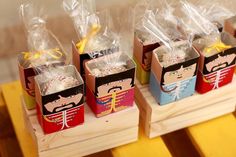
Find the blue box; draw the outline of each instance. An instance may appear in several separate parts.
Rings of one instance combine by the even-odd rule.
[[[184,51],[188,57],[183,61],[175,64],[167,65],[163,66],[162,59],[163,55],[168,52],[166,52],[166,47],[164,46],[158,47],[160,48],[155,49],[152,58],[152,62],[150,78],[150,90],[152,94],[156,100],[160,105],[164,105],[190,96],[194,94],[195,91],[196,77],[198,66],[199,55],[197,51],[193,48],[188,47],[188,43],[186,42],[181,41],[174,44],[177,49],[183,46],[186,47],[186,51]]]

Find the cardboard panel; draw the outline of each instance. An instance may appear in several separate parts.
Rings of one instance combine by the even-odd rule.
[[[65,66],[65,71],[67,72],[69,71],[73,73],[75,78],[79,80],[80,84],[74,87],[67,89],[54,93],[46,95],[43,95],[41,92],[40,79],[43,75],[39,75],[35,77],[36,89],[36,97],[37,105],[36,107],[37,111],[37,116],[40,124],[45,134],[47,134],[55,132],[73,127],[78,125],[84,122],[84,105],[83,107],[84,99],[84,92],[83,85],[84,87],[83,81],[81,77],[74,66]]]

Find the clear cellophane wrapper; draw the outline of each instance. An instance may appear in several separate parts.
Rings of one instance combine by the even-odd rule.
[[[75,87],[82,84],[83,82],[82,78],[80,76],[74,66],[70,65],[63,65],[65,66],[60,66],[52,67],[52,66],[45,71],[36,77],[38,78],[36,79],[41,91],[40,91],[42,95],[47,95],[52,94],[63,91],[70,88]]]
[[[155,16],[158,21],[159,25],[161,25],[165,30],[168,35],[169,33],[171,37],[176,38],[181,38],[181,34],[177,31],[177,27],[178,19],[173,15],[175,11],[175,9],[171,6],[174,5],[174,1],[168,0],[170,1],[165,1],[145,0],[141,0],[135,7],[135,34],[138,38],[144,45],[153,44],[161,41],[158,39],[151,33],[146,30],[143,25],[143,18],[144,20],[146,14],[151,11]],[[177,39],[172,39],[175,40],[179,40]]]
[[[164,52],[160,54],[157,54],[162,65],[165,67],[176,64],[182,62],[183,62],[190,57],[188,52],[191,48],[190,44],[187,43],[185,39],[186,38],[178,29],[178,18],[173,15],[175,10],[169,5],[165,3],[165,9],[155,12],[151,10],[146,9],[142,19],[142,26],[147,33],[156,38],[156,41],[159,41],[161,45],[163,45],[166,47]],[[184,40],[183,44],[181,46],[177,46],[175,42],[178,41],[182,41],[180,40]]]
[[[209,1],[199,0],[196,5],[200,10],[203,15],[210,21],[215,24],[218,28],[218,29],[222,29],[224,24],[224,21],[229,18],[235,15],[234,10],[231,8],[233,5],[232,1],[223,1],[215,0]]]
[[[221,34],[217,26],[209,17],[208,13],[205,12],[200,8],[193,4],[186,1],[181,1],[181,10],[183,14],[181,19],[179,28],[184,35],[187,36],[189,43],[197,43],[194,45],[207,45],[203,48],[201,52],[202,52],[204,56],[211,56],[215,54],[219,53],[232,47],[232,45],[228,45],[221,40]]]
[[[35,4],[31,3],[27,3],[22,5],[21,4],[20,12],[27,31],[27,35],[29,52],[23,52],[20,56],[20,63],[26,68],[32,67],[40,76],[38,77],[37,82],[41,88],[41,94],[46,95],[58,92],[75,86],[81,83],[82,80],[78,80],[77,74],[75,70],[73,72],[73,68],[69,66],[69,69],[67,65],[66,54],[61,44],[54,34],[46,28],[46,24],[45,17],[42,16],[40,11]]]
[[[77,43],[77,47],[80,54],[93,52],[96,51],[103,51],[103,57],[99,58],[94,61],[94,65],[91,74],[97,77],[105,76],[121,72],[127,70],[126,65],[127,60],[124,60],[123,54],[129,56],[133,55],[130,53],[131,47],[127,44],[129,36],[128,38],[125,33],[128,30],[133,30],[133,10],[130,8],[126,8],[129,10],[123,10],[124,8],[105,10],[97,12],[96,13],[95,2],[91,0],[64,0],[63,3],[64,10],[69,14],[72,19],[74,23],[75,28],[79,38],[79,42]],[[127,19],[125,20],[121,18],[121,15],[125,15]],[[96,60],[103,60],[98,62]]]
[[[94,0],[64,0],[63,3],[63,7],[64,9],[69,15],[73,21],[75,30],[76,30],[78,38],[78,42],[76,44],[77,49],[80,54],[84,53],[88,53],[98,51],[104,51],[114,49],[118,44],[118,36],[114,33],[110,27],[110,20],[109,11],[105,10],[100,12],[96,12],[96,5]],[[106,53],[110,53],[112,51],[110,51]]]
[[[61,44],[54,34],[46,28],[46,18],[44,14],[43,16],[42,10],[38,5],[31,3],[33,2],[27,2],[29,3],[22,4],[20,7],[20,14],[23,22],[25,26],[25,29],[27,34],[28,52],[22,52],[19,56],[19,61],[21,65],[25,68],[29,68],[31,67],[35,68],[36,71],[41,71],[43,66],[49,66],[52,64],[62,64],[66,63],[66,54]]]

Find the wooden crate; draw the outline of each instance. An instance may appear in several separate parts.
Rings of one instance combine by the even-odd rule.
[[[91,154],[115,147],[136,141],[138,138],[138,129],[139,115],[139,111],[135,103],[133,107],[132,107],[122,111],[105,116],[100,118],[96,118],[86,103],[85,108],[85,120],[84,124],[73,128],[50,134],[46,135],[45,136],[39,124],[34,110],[29,112],[24,106],[24,113],[25,125],[27,129],[30,133],[37,147],[38,157],[49,157],[53,156],[62,157],[83,156]],[[23,107],[24,105],[22,101]]]
[[[160,106],[156,101],[152,95],[149,90],[149,85],[142,86],[138,81],[136,83],[135,96],[138,106],[140,110],[140,120],[141,124],[144,128],[146,135],[150,138],[163,135],[186,127],[217,117],[235,111],[236,103],[236,91],[235,93],[236,85],[236,79],[231,84],[205,94],[201,95],[196,93],[192,96],[163,106]]]

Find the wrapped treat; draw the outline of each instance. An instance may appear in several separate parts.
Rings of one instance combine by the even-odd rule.
[[[120,52],[115,53],[95,59],[89,61],[85,63],[86,81],[86,96],[90,99],[87,99],[87,103],[91,108],[97,117],[105,116],[113,112],[116,112],[122,110],[131,106],[133,106],[134,100],[134,88],[135,66],[134,61],[125,54]]]
[[[35,86],[36,97],[37,107],[36,105],[37,112],[37,116],[40,124],[45,134],[47,134],[55,132],[73,127],[83,123],[84,121],[84,96],[83,89],[84,83],[80,75],[77,71],[75,67],[71,65],[66,65],[68,66],[63,66],[51,67],[45,71],[35,77],[35,81],[36,87]]]
[[[79,38],[79,40],[75,42],[72,42],[72,50],[73,54],[72,57],[73,63],[84,78],[85,73],[84,68],[84,63],[89,60],[103,56],[117,51],[118,46],[117,43],[118,40],[115,34],[110,30],[109,25],[109,19],[108,12],[104,11],[99,13],[96,12],[95,4],[95,0],[64,0],[63,3],[64,10],[69,14],[73,21],[75,29]]]
[[[225,20],[224,29],[224,30],[236,38],[236,16],[234,16],[230,18]]]
[[[231,82],[233,77],[233,73],[235,68],[236,55],[235,40],[232,36],[227,33],[220,33],[217,27],[202,14],[200,10],[199,10],[193,5],[187,2],[182,2],[182,9],[186,16],[188,20],[192,22],[192,25],[189,25],[189,27],[196,28],[198,29],[197,33],[201,35],[193,43],[194,46],[199,53],[200,54],[200,58],[198,74],[196,88],[197,92],[202,94],[207,92],[218,88],[227,84]],[[193,24],[196,27],[192,27]]]
[[[156,100],[160,105],[164,105],[184,98],[193,95],[195,91],[196,75],[198,63],[199,55],[190,45],[187,40],[173,41],[168,35],[160,25],[156,25],[157,22],[153,13],[151,11],[149,15],[150,16],[146,16],[144,25],[147,30],[158,38],[164,45],[161,46],[153,51],[150,79],[150,90],[152,94]]]
[[[152,51],[156,48],[160,46],[159,42],[160,41],[151,34],[144,29],[142,24],[144,13],[145,15],[146,9],[147,11],[150,6],[153,6],[154,2],[153,1],[147,2],[149,1],[142,1],[136,5],[135,8],[135,29],[134,40],[133,57],[136,63],[137,67],[137,78],[141,84],[148,84],[149,82],[150,71],[151,65]]]
[[[150,72],[151,68],[152,54],[153,50],[160,46],[162,43],[157,37],[148,31],[144,28],[144,22],[150,11],[154,14],[155,18],[158,19],[158,23],[152,23],[158,27],[161,26],[164,31],[174,40],[178,40],[182,38],[180,33],[177,29],[177,22],[178,24],[177,18],[173,15],[175,10],[168,4],[163,1],[158,2],[156,1],[145,1],[141,3],[140,3],[136,6],[135,13],[136,17],[135,24],[134,48],[133,57],[137,65],[137,78],[141,84],[148,84],[149,82]]]
[[[47,66],[54,64],[64,64],[66,61],[66,56],[60,43],[57,39],[51,32],[46,29],[46,24],[45,17],[42,16],[40,10],[36,6],[31,3],[27,3],[20,6],[20,13],[24,22],[27,34],[28,46],[28,52],[23,52],[18,55],[18,65],[20,78],[23,90],[23,97],[26,105],[28,109],[33,109],[35,106],[35,97],[34,80],[34,76],[43,69]]]

